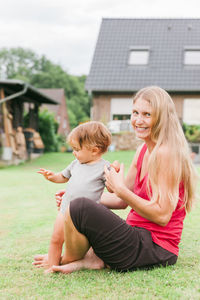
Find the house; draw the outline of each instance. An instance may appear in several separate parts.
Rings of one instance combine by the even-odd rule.
[[[46,108],[47,109],[55,115],[55,119],[56,119],[59,125],[58,128],[58,133],[62,135],[66,136],[69,134],[70,130],[69,120],[67,111],[67,107],[64,89],[39,89],[39,91],[55,100],[58,105],[46,104],[46,103],[41,106],[41,110]]]
[[[31,157],[31,155],[35,150],[37,153],[43,150],[44,146],[38,131],[38,116],[39,106],[43,103],[54,105],[58,104],[50,97],[44,94],[37,89],[27,83],[20,80],[0,80],[0,151],[0,161],[5,161],[8,163],[17,163]],[[24,111],[25,105],[28,110],[28,128],[24,128]]]
[[[86,90],[92,95],[93,103],[91,119],[107,122],[114,120],[126,120],[130,118],[132,103],[131,99],[134,93],[145,86],[157,85],[167,90],[171,96],[175,104],[180,121],[190,124],[200,124],[200,19],[110,19],[105,18],[102,22],[94,54],[89,75],[86,82]]]

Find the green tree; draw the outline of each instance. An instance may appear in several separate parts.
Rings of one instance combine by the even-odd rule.
[[[18,79],[23,80],[38,88],[64,88],[67,100],[67,104],[69,117],[70,121],[70,126],[74,127],[79,124],[79,123],[89,119],[90,113],[90,99],[84,89],[85,79],[86,81],[86,76],[74,76],[69,74],[59,65],[52,62],[43,55],[39,56],[31,50],[27,49],[19,48],[14,48],[8,49],[3,47],[0,51],[0,77],[6,79],[4,78],[13,79]]]
[[[22,48],[14,48],[8,49],[3,47],[0,51],[0,77],[4,79],[19,79],[24,80],[30,83],[30,79],[33,73],[38,70],[39,66],[38,67],[39,60],[38,56],[32,51],[30,50],[26,50]]]

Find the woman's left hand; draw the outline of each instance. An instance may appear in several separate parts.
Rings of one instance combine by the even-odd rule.
[[[120,168],[119,172],[115,172],[117,171],[113,168],[110,168],[110,171],[105,165],[104,172],[105,170],[105,175],[106,183],[105,181],[106,186],[110,189],[117,195],[119,191],[120,191],[122,187],[125,187],[124,172],[124,164],[120,164]]]

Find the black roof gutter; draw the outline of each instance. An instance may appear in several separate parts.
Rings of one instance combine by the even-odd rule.
[[[26,83],[25,82],[23,90],[21,91],[6,97],[0,100],[0,104],[4,103],[5,102],[13,99],[20,96],[25,94],[28,88],[28,84]]]
[[[10,90],[9,95],[1,99],[0,100],[0,104],[4,103],[5,102],[22,96],[23,97],[24,97],[26,93],[28,98],[32,100],[35,97],[39,97],[38,100],[41,103],[45,103],[57,105],[58,104],[55,100],[48,96],[42,93],[37,89],[29,84],[23,81],[19,80],[12,80],[6,79],[8,80],[0,80],[0,88],[7,89],[9,85],[10,86]],[[20,88],[22,90],[19,90],[19,86]],[[12,91],[12,95],[11,93]]]

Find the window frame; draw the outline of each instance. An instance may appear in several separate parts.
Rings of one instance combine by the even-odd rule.
[[[199,109],[200,105],[200,97],[196,97],[192,98],[193,97],[186,97],[188,98],[184,98],[183,103],[183,114],[182,116],[183,122],[189,125],[200,125]]]
[[[184,47],[183,60],[184,67],[185,66],[189,66],[196,67],[194,66],[200,67],[200,45],[198,46],[196,46]],[[189,58],[189,62],[187,62],[188,58],[186,57],[186,53],[190,53],[188,52],[193,53],[191,52],[195,53],[193,52],[199,52],[199,61],[197,62],[192,62],[190,61],[191,59]]]
[[[128,66],[148,66],[149,64],[150,54],[150,50],[149,46],[131,46],[129,49],[128,54],[128,58],[127,62]],[[144,53],[146,52],[147,53],[147,57],[145,57],[145,61],[144,63],[140,62],[140,63],[135,62],[131,63],[131,54],[134,53],[138,53],[136,52],[140,53],[138,52],[144,52]]]

